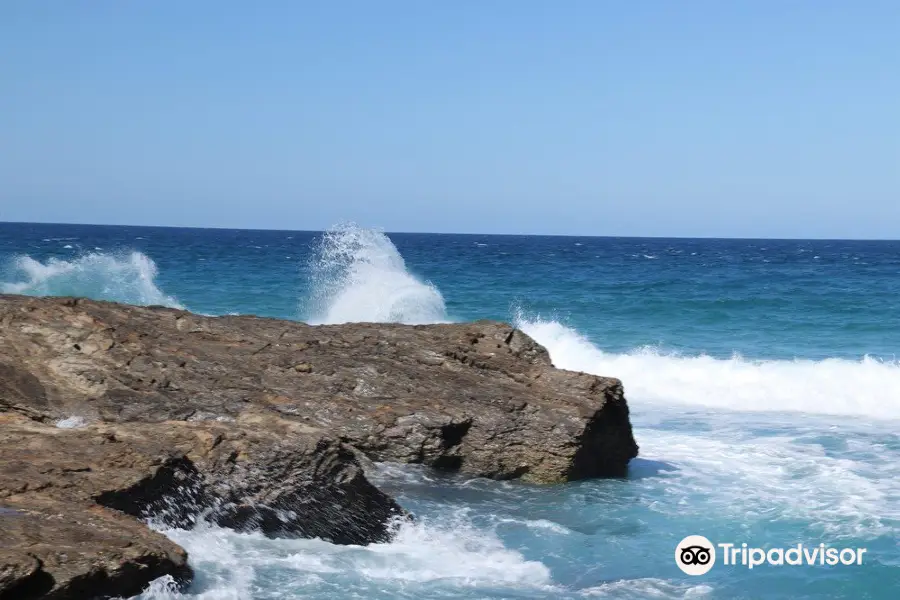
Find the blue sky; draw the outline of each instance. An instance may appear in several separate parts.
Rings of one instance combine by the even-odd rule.
[[[900,3],[891,1],[784,0],[637,2],[511,0],[280,2],[6,0],[0,11],[0,220],[263,228],[318,229],[345,219],[398,231],[421,231],[622,235],[899,238],[900,232]]]

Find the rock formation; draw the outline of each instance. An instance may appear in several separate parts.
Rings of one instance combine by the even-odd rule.
[[[136,519],[155,515],[173,526],[189,526],[199,514],[223,526],[281,535],[317,536],[338,543],[368,543],[389,538],[391,520],[403,510],[367,480],[360,463],[369,460],[417,463],[478,476],[548,483],[600,476],[621,476],[637,452],[620,381],[554,369],[545,349],[509,325],[491,322],[419,326],[368,324],[321,326],[252,317],[204,317],[177,310],[137,307],[75,299],[0,296],[0,598],[81,598],[96,594],[132,595],[161,574],[190,578],[184,551]],[[55,427],[60,421],[79,427]]]

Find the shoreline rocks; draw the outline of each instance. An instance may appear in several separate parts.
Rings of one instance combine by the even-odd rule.
[[[147,582],[161,574],[190,578],[184,551],[137,520],[155,514],[174,526],[190,526],[200,512],[216,524],[241,530],[256,529],[273,536],[321,537],[337,543],[363,544],[388,540],[393,520],[405,514],[395,501],[367,481],[362,465],[369,460],[415,463],[476,476],[550,483],[602,476],[624,476],[628,461],[637,454],[620,381],[554,369],[544,348],[510,325],[492,322],[444,325],[355,324],[322,326],[254,317],[205,317],[173,309],[128,306],[80,299],[0,296],[0,508],[0,532],[16,542],[0,546],[0,600],[26,582],[54,598],[78,597],[78,585],[118,590],[126,582]],[[14,528],[26,521],[47,540],[72,538],[85,526],[107,532],[110,540],[89,547],[100,554],[115,545],[117,531],[142,531],[127,552],[90,556],[86,547],[65,554],[82,557],[62,567],[48,545],[47,555],[24,550],[31,542]],[[90,563],[93,575],[68,575]],[[82,426],[58,428],[58,421]],[[49,513],[66,515],[57,523]]]
[[[0,600],[27,600],[38,598],[69,600],[108,597],[128,597],[140,593],[150,581],[167,574],[182,582],[190,581],[191,575],[186,552],[163,535],[153,531],[140,521],[101,507],[57,502],[36,495],[25,502],[5,501],[9,506],[0,519]]]

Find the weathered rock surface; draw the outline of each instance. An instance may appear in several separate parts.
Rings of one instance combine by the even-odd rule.
[[[33,598],[46,598],[55,600],[136,595],[153,579],[165,574],[186,580],[190,575],[186,553],[177,545],[135,519],[101,507],[57,502],[36,494],[25,502],[12,501],[0,518],[0,600],[27,600]]]
[[[0,396],[26,414],[45,419],[77,415],[110,423],[235,420],[259,430],[275,426],[331,433],[375,459],[419,463],[495,478],[519,477],[543,483],[623,473],[636,451],[620,381],[554,369],[545,349],[509,325],[489,322],[420,326],[365,324],[314,327],[299,323],[251,317],[208,318],[170,309],[135,307],[73,299],[37,299],[7,296],[0,298],[0,319],[5,347],[0,350],[0,382],[6,388]]]
[[[4,590],[24,580],[34,582],[9,593],[10,598],[46,597],[59,598],[93,597],[78,590],[90,589],[99,594],[132,595],[163,573],[184,579],[190,576],[183,550],[134,518],[156,514],[171,525],[189,527],[199,512],[207,510],[212,521],[238,529],[260,529],[269,534],[320,537],[339,543],[365,543],[388,539],[388,520],[401,511],[395,503],[366,480],[350,449],[320,434],[313,434],[256,421],[262,430],[243,429],[241,424],[171,422],[122,424],[94,423],[84,428],[62,429],[13,413],[0,414],[0,508],[0,562],[15,570],[5,585],[0,574],[0,598],[5,599]]]
[[[189,577],[183,550],[144,527],[135,517],[162,513],[171,524],[186,525],[202,510],[224,527],[258,528],[271,535],[319,536],[337,543],[367,543],[388,538],[390,519],[403,511],[366,479],[358,458],[415,463],[487,477],[552,482],[599,476],[620,476],[637,451],[619,381],[554,369],[544,348],[508,325],[490,322],[421,326],[374,324],[320,326],[251,317],[210,318],[170,309],[136,307],[82,300],[0,296],[0,508],[0,590],[0,598],[85,597],[83,589],[123,595],[163,573]],[[86,425],[68,430],[53,426],[60,418],[82,418]]]

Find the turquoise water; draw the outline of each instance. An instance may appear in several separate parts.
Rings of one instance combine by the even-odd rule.
[[[419,517],[417,524],[403,526],[393,543],[362,548],[340,547],[313,540],[273,540],[211,528],[165,532],[188,548],[199,577],[183,596],[158,581],[144,597],[263,598],[896,598],[900,589],[900,363],[900,242],[633,239],[389,234],[350,226],[327,233],[0,224],[0,290],[11,293],[84,295],[133,303],[178,305],[205,314],[248,313],[321,322],[376,321],[430,322],[493,318],[512,320],[547,347],[556,366],[620,377],[625,384],[640,452],[625,480],[583,482],[550,488],[441,476],[417,468],[383,465],[376,478]],[[685,576],[674,563],[675,544],[689,534],[763,548],[824,545],[868,549],[861,566],[715,566],[706,576]]]

